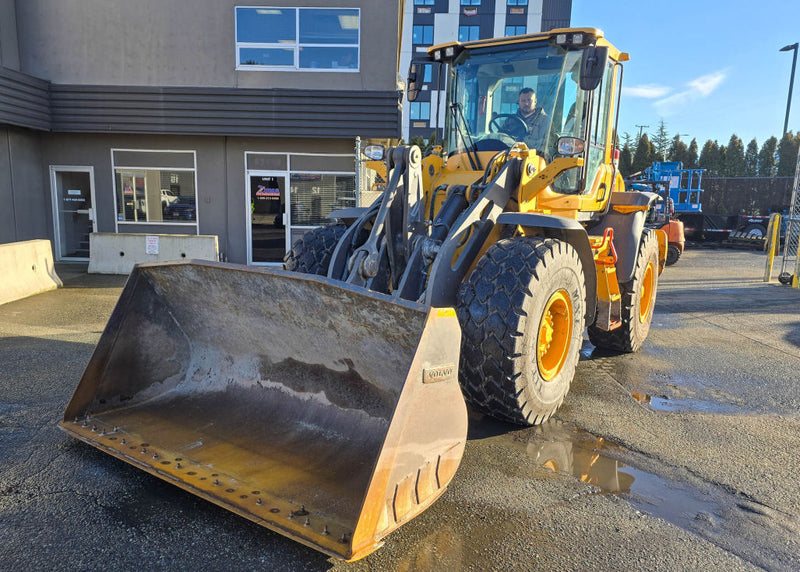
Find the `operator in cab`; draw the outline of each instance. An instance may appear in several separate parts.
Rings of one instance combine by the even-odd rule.
[[[514,116],[510,116],[503,125],[502,130],[518,141],[523,141],[530,147],[540,149],[542,145],[549,126],[550,119],[542,108],[537,106],[537,98],[533,88],[525,87],[520,90],[518,100],[518,111]]]

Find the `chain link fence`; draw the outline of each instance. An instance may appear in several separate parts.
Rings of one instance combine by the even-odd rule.
[[[787,219],[784,248],[784,254],[781,269],[781,276],[784,277],[788,274],[800,275],[800,258],[798,255],[798,248],[800,245],[800,151],[798,155],[795,176],[793,182],[793,188],[790,206]]]

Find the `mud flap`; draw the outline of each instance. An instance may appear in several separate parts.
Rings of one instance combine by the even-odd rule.
[[[385,535],[426,508],[444,491],[460,462],[466,438],[467,416],[457,379],[461,332],[454,311],[400,301],[319,277],[218,263],[195,262],[139,265],[134,269],[60,424],[66,432],[114,456],[253,521],[335,557],[353,561],[376,549]]]

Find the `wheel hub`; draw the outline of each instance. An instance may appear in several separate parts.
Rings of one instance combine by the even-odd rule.
[[[644,323],[647,319],[650,313],[652,304],[652,300],[655,284],[655,274],[653,264],[649,263],[645,271],[640,293],[639,314],[639,319],[640,323]]]
[[[571,300],[567,292],[562,289],[555,292],[546,303],[540,322],[537,343],[537,364],[541,377],[546,381],[551,381],[556,377],[563,367],[568,353],[572,336],[573,318],[573,309]]]

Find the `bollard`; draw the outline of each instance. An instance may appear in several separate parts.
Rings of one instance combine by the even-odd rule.
[[[772,275],[772,270],[775,256],[780,246],[780,237],[781,215],[777,213],[773,213],[770,217],[767,234],[766,253],[767,251],[767,261],[763,281],[767,282],[771,281]]]
[[[796,264],[794,273],[792,278],[791,287],[794,288],[800,288],[800,283],[798,280],[798,276],[800,272],[800,241],[798,241],[798,245],[797,252],[795,258]]]

